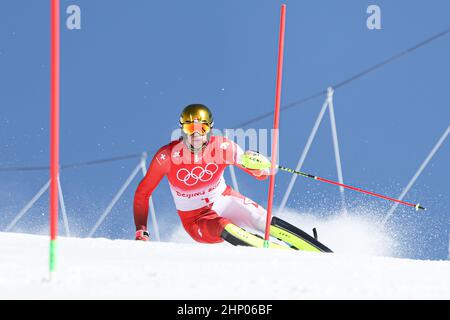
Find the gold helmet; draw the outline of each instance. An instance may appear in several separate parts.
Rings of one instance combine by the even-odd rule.
[[[183,136],[184,141],[186,142],[188,136],[192,136],[196,133],[200,135],[206,135],[207,139],[205,144],[199,149],[203,149],[209,141],[214,122],[212,114],[208,107],[202,104],[191,104],[184,108],[180,116],[179,124],[182,130]],[[193,151],[199,151],[190,145],[187,146]]]
[[[180,119],[180,126],[183,126],[184,124],[197,123],[203,123],[208,124],[211,128],[213,125],[213,119],[212,114],[208,107],[204,105],[200,104],[191,104],[184,108],[181,114]]]

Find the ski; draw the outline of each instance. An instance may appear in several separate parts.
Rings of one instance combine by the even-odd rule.
[[[317,252],[325,252],[332,253],[333,251],[323,244],[317,240],[317,234],[315,231],[315,237],[311,236],[302,230],[277,217],[273,217],[271,222],[270,235],[280,240],[285,242],[295,248],[299,250]]]
[[[237,226],[231,223],[225,227],[222,233],[222,238],[233,245],[238,246],[249,246],[259,248],[265,248],[265,242],[264,238],[254,234],[248,232],[244,229]],[[278,249],[292,249],[292,248],[273,242],[269,242],[269,248]]]

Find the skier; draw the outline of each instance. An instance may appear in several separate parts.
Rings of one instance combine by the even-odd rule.
[[[183,137],[164,146],[157,151],[152,160],[146,175],[136,189],[134,200],[134,218],[136,229],[136,240],[149,241],[147,226],[149,204],[149,197],[165,175],[168,179],[170,188],[182,225],[189,235],[195,240],[202,243],[218,243],[226,241],[232,244],[259,247],[264,247],[264,241],[260,236],[247,232],[244,228],[249,228],[264,232],[266,222],[266,210],[255,202],[226,185],[223,175],[225,168],[230,165],[236,166],[259,180],[264,180],[270,175],[269,169],[253,169],[243,166],[243,160],[254,155],[262,156],[252,151],[244,152],[238,145],[225,137],[211,135],[214,124],[212,113],[204,104],[193,104],[184,108],[181,114],[179,122]],[[309,249],[308,244],[285,230],[295,228],[275,216],[272,220],[271,235],[281,240],[288,242],[291,247],[298,249]],[[289,248],[271,241],[268,247],[281,248]]]

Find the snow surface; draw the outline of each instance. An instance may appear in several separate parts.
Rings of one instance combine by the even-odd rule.
[[[58,237],[58,273],[53,282],[47,282],[48,254],[49,239],[45,236],[11,233],[0,233],[0,299],[450,299],[450,261],[425,261],[349,253],[335,253],[331,254],[235,247],[227,244],[211,245],[162,242],[138,242],[130,240],[111,240],[100,238],[83,239]]]

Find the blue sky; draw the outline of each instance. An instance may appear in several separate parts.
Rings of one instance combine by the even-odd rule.
[[[169,141],[172,130],[176,128],[180,111],[187,104],[198,102],[209,105],[213,111],[217,128],[231,128],[257,115],[273,110],[280,4],[287,3],[287,22],[282,104],[286,105],[343,80],[449,27],[450,3],[446,1],[225,1],[137,1],[62,1],[63,27],[66,7],[74,3],[81,8],[82,30],[62,29],[61,163],[67,163],[145,152],[152,154]],[[448,35],[336,91],[334,101],[345,183],[395,197],[399,195],[449,124],[450,39]],[[49,9],[47,1],[4,0],[0,5],[0,167],[47,165],[49,151]],[[406,201],[419,202],[430,209],[424,214],[399,207],[390,223],[393,228],[410,230],[401,240],[412,244],[404,255],[411,258],[442,259],[447,258],[450,208],[450,143],[446,141],[406,197]],[[138,159],[63,171],[61,178],[70,217],[81,235],[88,231],[137,163]],[[280,120],[280,164],[294,168],[324,99],[320,97],[282,113]],[[0,177],[0,227],[5,226],[48,179],[47,172],[2,173]],[[316,210],[331,213],[339,204],[338,188],[299,179],[287,205],[300,211]],[[329,121],[326,116],[302,170],[330,179],[337,179]],[[137,178],[96,235],[117,238],[133,238],[132,201]],[[167,182],[163,182],[154,195],[156,209],[161,217],[163,234],[167,236],[179,221],[167,188]],[[17,226],[21,230],[39,232],[46,227],[47,197],[44,197]],[[267,201],[267,185],[238,172],[241,192],[263,204]],[[366,204],[376,208],[376,215],[383,216],[390,208],[390,203],[349,192],[346,196],[350,206]],[[367,8],[371,3],[381,7],[381,31],[366,28]],[[279,204],[291,175],[280,172],[276,181],[275,205]],[[268,118],[251,124],[254,128],[271,128],[273,119]]]

